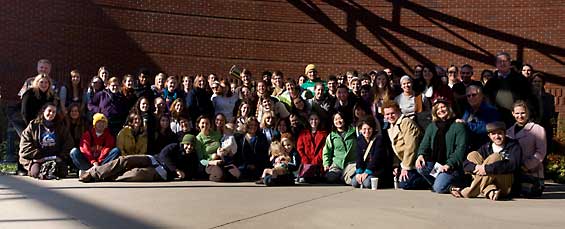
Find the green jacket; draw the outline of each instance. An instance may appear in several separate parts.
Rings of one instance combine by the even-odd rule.
[[[217,150],[220,146],[221,134],[218,132],[211,130],[208,136],[204,135],[205,134],[199,133],[196,137],[196,150],[199,160],[205,159],[208,160],[212,160],[211,155],[213,155]]]
[[[323,149],[323,165],[328,166],[335,165],[341,169],[344,169],[348,164],[356,162],[356,155],[357,139],[354,127],[350,127],[344,135],[343,140],[340,135],[337,131],[333,131],[327,136],[325,145]]]
[[[468,142],[468,136],[466,128],[463,124],[454,122],[450,127],[446,134],[445,138],[447,151],[447,159],[446,164],[450,166],[454,170],[462,169],[462,164],[465,158]],[[437,126],[433,123],[426,128],[425,134],[420,144],[418,152],[418,156],[423,155],[426,161],[430,154],[433,149],[435,136],[438,130]]]

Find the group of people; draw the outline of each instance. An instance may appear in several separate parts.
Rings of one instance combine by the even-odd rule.
[[[27,80],[20,92],[22,100],[22,116],[27,125],[21,136],[19,160],[30,176],[43,179],[64,178],[70,170],[77,170],[81,182],[120,181],[209,180],[218,182],[251,181],[269,186],[325,182],[371,188],[371,178],[378,178],[378,188],[425,189],[467,198],[481,196],[495,200],[511,196],[537,197],[542,194],[544,187],[543,163],[552,135],[551,119],[554,113],[553,96],[544,91],[545,82],[543,73],[533,73],[531,65],[521,66],[522,74],[512,65],[510,54],[502,52],[496,55],[496,71],[483,70],[479,81],[473,80],[474,69],[471,65],[451,66],[446,70],[434,64],[416,65],[411,74],[391,68],[361,74],[353,71],[328,76],[326,80],[321,79],[316,65],[310,63],[297,81],[279,71],[265,72],[256,81],[247,68],[237,73],[241,80],[232,80],[215,74],[177,77],[158,72],[152,84],[147,70],[142,69],[136,76],[126,75],[119,79],[106,67],[100,67],[97,76],[87,79],[77,70],[71,70],[67,82],[57,83],[49,75],[52,63],[45,59],[38,61],[38,75]],[[81,87],[86,79],[89,87]]]

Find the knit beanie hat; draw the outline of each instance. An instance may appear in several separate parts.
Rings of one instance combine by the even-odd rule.
[[[107,123],[108,123],[108,121],[105,115],[101,113],[96,113],[93,117],[93,126],[95,126],[98,121],[103,121]]]
[[[195,142],[195,136],[191,134],[185,134],[181,142],[180,143],[184,145],[189,144],[189,143],[194,144]]]
[[[305,69],[305,74],[309,74],[307,73],[312,70],[316,71],[316,65],[312,64],[308,64]]]

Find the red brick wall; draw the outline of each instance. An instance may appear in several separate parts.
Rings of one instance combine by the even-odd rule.
[[[116,74],[133,73],[142,66],[176,75],[214,72],[224,76],[232,63],[249,67],[256,75],[266,69],[283,71],[288,76],[300,75],[307,63],[317,63],[322,75],[353,69],[364,71],[390,65],[408,68],[419,62],[430,61],[443,65],[470,63],[476,67],[476,72],[486,68],[493,68],[492,54],[502,50],[552,76],[549,81],[563,85],[565,72],[565,32],[560,23],[565,21],[565,6],[561,0],[475,1],[462,0],[442,1],[363,1],[305,1],[197,0],[183,1],[103,0],[12,0],[3,2],[0,12],[0,81],[6,97],[13,99],[24,79],[35,74],[35,62],[41,58],[49,58],[54,64],[53,77],[60,78],[65,77],[70,69],[78,68],[87,76],[95,75],[98,66],[107,65]],[[560,113],[565,113],[565,101],[561,86],[551,85],[551,91],[557,98]]]

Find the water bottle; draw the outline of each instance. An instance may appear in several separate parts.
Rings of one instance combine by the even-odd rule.
[[[394,178],[394,187],[395,191],[397,189],[399,189],[399,180],[397,176],[394,176],[393,180]]]

